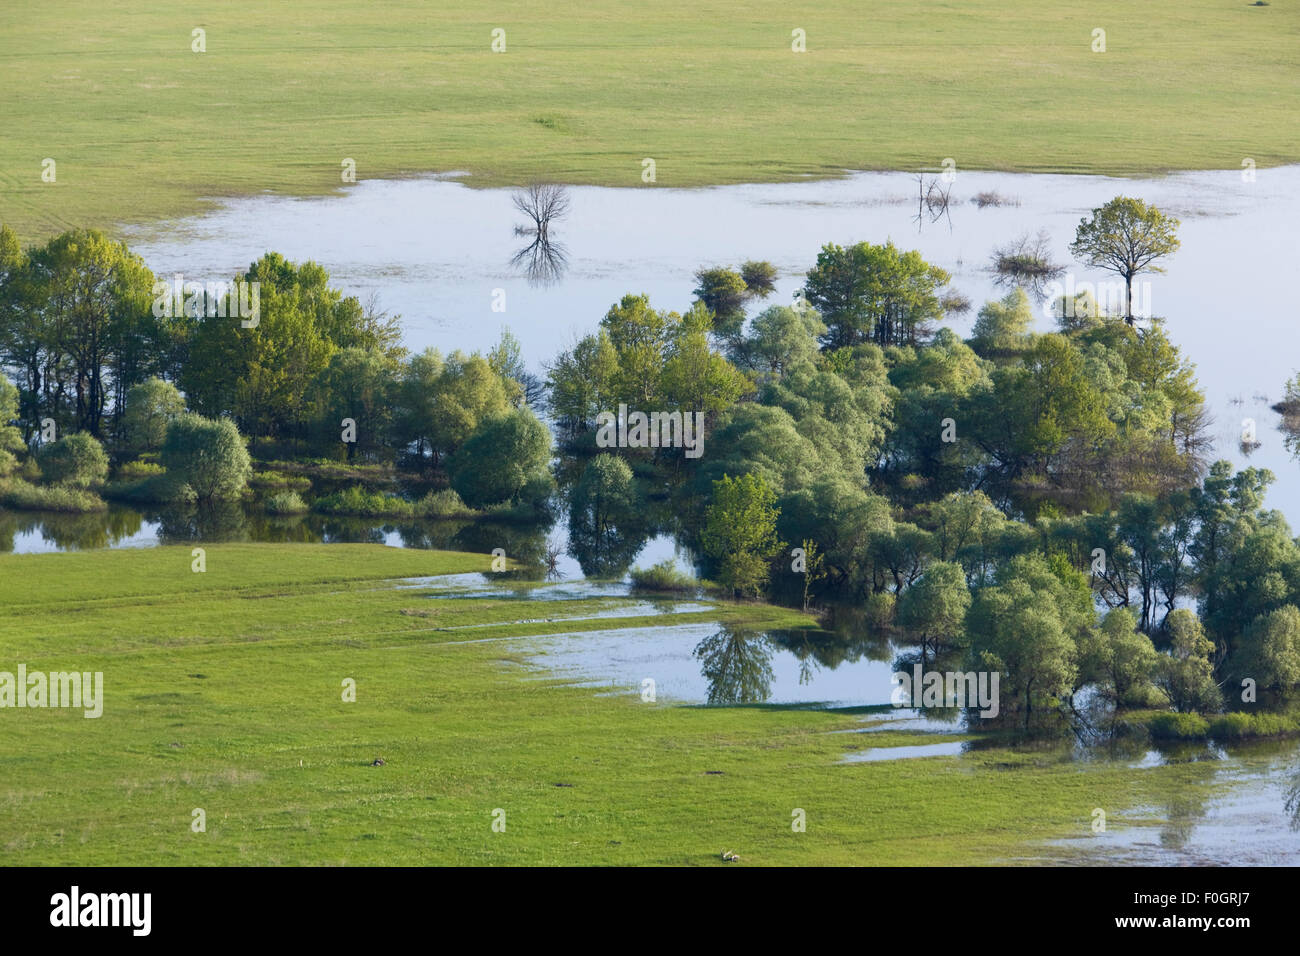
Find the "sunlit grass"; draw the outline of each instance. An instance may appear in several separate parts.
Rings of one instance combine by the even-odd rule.
[[[0,117],[0,217],[29,239],[68,228],[194,214],[206,198],[263,193],[318,194],[342,188],[343,160],[354,159],[358,180],[462,169],[476,185],[518,184],[537,178],[648,189],[833,176],[846,169],[933,169],[950,157],[962,169],[1127,173],[1187,168],[1239,169],[1248,157],[1261,167],[1300,159],[1300,7],[1197,0],[1140,4],[1109,0],[1084,6],[1016,0],[873,4],[836,0],[798,8],[770,0],[744,4],[672,0],[635,6],[609,0],[557,7],[517,0],[491,5],[395,0],[376,16],[360,15],[353,0],[306,0],[290,7],[240,0],[225,3],[53,0],[0,6],[0,79],[8,92]],[[491,53],[491,30],[506,30],[507,52]],[[644,159],[655,159],[657,182],[649,187],[641,179]],[[57,182],[41,181],[44,158],[56,160]],[[190,50],[195,28],[206,29],[206,53]],[[795,28],[806,31],[807,53],[791,52]],[[1106,52],[1094,54],[1092,30],[1106,30]]]
[[[859,714],[786,707],[713,708],[642,702],[637,687],[611,697],[568,686],[530,665],[542,634],[647,625],[647,617],[616,616],[621,599],[533,603],[507,592],[481,599],[431,599],[425,590],[393,588],[395,577],[485,570],[491,556],[401,550],[365,545],[207,545],[205,573],[194,573],[189,547],[0,557],[0,669],[103,671],[104,714],[96,720],[68,710],[0,710],[0,846],[10,864],[430,864],[719,864],[723,848],[750,864],[984,863],[1010,860],[1040,839],[1088,834],[1094,807],[1106,807],[1112,827],[1151,815],[1150,806],[1207,795],[1215,769],[1194,762],[1133,772],[1122,762],[1079,765],[1057,751],[980,750],[961,756],[843,766],[840,759],[855,749],[949,740],[886,730],[870,734],[828,733],[858,727]],[[716,620],[757,627],[792,627],[809,621],[793,610],[724,602],[709,611],[672,617],[673,622]],[[207,832],[191,832],[193,809],[206,811]],[[506,833],[491,831],[494,809],[506,810]],[[791,830],[794,809],[807,813],[807,832]],[[356,681],[356,703],[342,700],[344,679]]]

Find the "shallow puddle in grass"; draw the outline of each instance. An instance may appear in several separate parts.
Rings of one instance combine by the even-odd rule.
[[[872,748],[846,755],[841,763],[858,763],[941,756],[955,756],[964,752],[969,746],[967,742],[955,741],[933,744]]]

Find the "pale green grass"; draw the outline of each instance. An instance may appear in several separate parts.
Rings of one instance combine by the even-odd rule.
[[[360,179],[452,170],[470,171],[474,185],[515,184],[536,178],[641,188],[642,159],[656,160],[657,188],[833,176],[845,169],[935,169],[949,156],[963,169],[1130,173],[1190,168],[1239,169],[1247,156],[1263,166],[1300,160],[1300,7],[1287,1],[1256,8],[1243,0],[1163,0],[1144,4],[1106,0],[1085,6],[1036,0],[864,3],[834,0],[796,7],[774,0],[732,3],[671,0],[635,5],[609,0],[557,5],[515,0],[491,4],[405,0],[368,5],[346,0],[176,2],[55,0],[0,5],[0,217],[30,239],[70,227],[192,215],[204,198],[258,193],[317,194],[340,188],[341,161],[352,158]],[[506,29],[507,52],[491,53],[491,30]],[[190,52],[194,28],[206,29],[207,53]],[[57,161],[57,183],[41,182],[41,161]],[[1106,29],[1107,52],[1091,52],[1093,28]],[[790,51],[794,28],[806,30],[807,53]]]

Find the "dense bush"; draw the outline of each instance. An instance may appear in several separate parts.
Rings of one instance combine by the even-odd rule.
[[[1148,723],[1149,732],[1153,738],[1166,740],[1183,739],[1203,739],[1209,734],[1210,722],[1205,718],[1195,713],[1163,713],[1155,716]]]
[[[38,457],[42,475],[45,481],[54,484],[63,484],[78,488],[85,488],[102,483],[108,474],[109,460],[100,442],[88,433],[78,432],[67,435],[48,445],[42,447]]]
[[[213,420],[191,413],[175,419],[168,425],[161,460],[168,473],[178,482],[186,484],[200,501],[236,498],[244,491],[251,472],[251,462],[243,440],[233,422],[225,419]]]
[[[152,477],[164,474],[166,470],[155,461],[146,460],[142,458],[122,464],[115,470],[114,481],[128,481]]]
[[[357,484],[318,499],[313,503],[313,510],[326,514],[366,517],[410,517],[414,515],[414,508],[411,502],[396,495],[368,489]]]
[[[449,488],[427,494],[415,504],[415,510],[420,515],[433,518],[462,517],[472,516],[478,513],[474,510],[468,507],[454,489]]]
[[[1209,722],[1209,736],[1219,740],[1230,740],[1257,737],[1279,736],[1300,732],[1300,721],[1292,715],[1262,712],[1255,713],[1233,712],[1215,718]]]
[[[309,510],[308,506],[295,491],[284,491],[268,496],[265,501],[264,505],[266,512],[271,515],[291,515],[304,513]]]
[[[680,570],[672,559],[667,559],[646,569],[634,568],[629,571],[632,588],[638,590],[665,592],[692,592],[699,586],[699,582],[692,576]]]
[[[272,470],[253,473],[249,479],[249,486],[254,488],[269,489],[289,489],[301,491],[310,489],[312,484],[311,479],[304,475],[294,475]]]
[[[92,492],[70,485],[38,486],[14,477],[0,481],[0,505],[17,510],[40,510],[76,513],[103,511],[107,506],[104,500]]]

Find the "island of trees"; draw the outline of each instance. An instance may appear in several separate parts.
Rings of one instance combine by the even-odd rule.
[[[763,599],[856,614],[861,627],[888,633],[908,665],[1001,673],[1000,724],[1031,730],[1140,726],[1165,737],[1279,734],[1300,730],[1300,547],[1282,515],[1264,505],[1271,473],[1209,461],[1208,413],[1193,370],[1158,319],[1137,323],[1130,307],[1111,314],[1086,295],[1052,304],[1058,328],[1034,331],[1035,292],[1055,269],[1039,244],[1024,241],[997,257],[1008,294],[983,304],[965,341],[942,323],[969,306],[943,270],[892,244],[824,245],[792,305],[771,304],[777,271],[766,261],[708,265],[697,272],[693,301],[677,313],[630,293],[612,306],[593,331],[546,361],[544,378],[532,375],[509,332],[487,355],[404,350],[397,320],[333,289],[321,267],[267,254],[234,280],[260,283],[260,318],[254,327],[201,314],[155,315],[152,274],[125,246],[93,231],[73,231],[29,249],[0,229],[0,508],[90,512],[113,500],[201,510],[234,501],[264,512],[503,522],[541,530],[523,556],[545,573],[545,528],[565,514],[571,550],[589,577],[622,577],[650,535],[671,533],[691,551],[703,582],[736,599]],[[1072,250],[1081,261],[1131,280],[1177,250],[1176,221],[1139,201],[1119,197],[1081,222]],[[619,407],[701,414],[708,451],[694,461],[673,448],[598,448],[597,418]],[[635,571],[644,587],[683,586],[669,567]]]

